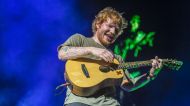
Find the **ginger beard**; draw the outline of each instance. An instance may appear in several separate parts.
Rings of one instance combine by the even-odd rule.
[[[105,46],[109,46],[110,44],[114,43],[116,39],[113,34],[109,34],[108,32],[100,32],[97,37],[101,44]]]

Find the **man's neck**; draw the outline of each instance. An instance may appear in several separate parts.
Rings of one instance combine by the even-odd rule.
[[[92,38],[95,42],[101,45],[105,47],[103,44],[100,44],[102,43],[98,40],[97,36],[94,35]]]

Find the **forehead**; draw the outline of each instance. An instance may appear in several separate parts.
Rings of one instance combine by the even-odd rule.
[[[102,23],[116,28],[119,29],[119,25],[114,21],[113,20],[113,19],[108,18],[107,20]]]
[[[105,21],[105,23],[114,25],[119,26],[115,23],[117,22],[112,21],[114,20],[109,18]]]

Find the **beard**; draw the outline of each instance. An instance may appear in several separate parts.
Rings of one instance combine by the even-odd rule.
[[[99,33],[98,35],[98,39],[102,45],[107,46],[108,46],[114,43],[115,39],[114,35],[110,33],[106,32],[102,32],[104,33]]]

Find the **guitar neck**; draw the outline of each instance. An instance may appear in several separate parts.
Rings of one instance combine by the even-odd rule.
[[[151,66],[152,62],[151,60],[146,60],[148,61],[140,61],[132,62],[128,62],[120,64],[119,64],[118,68],[121,69],[130,69],[142,67],[149,66]]]
[[[143,61],[129,62],[118,64],[110,64],[110,68],[109,66],[100,66],[100,70],[102,71],[106,71],[105,72],[110,70],[117,69],[130,69],[142,67],[148,66],[152,66],[152,60],[146,60],[148,61]],[[162,59],[162,65],[168,67],[170,69],[175,70],[179,70],[180,68],[183,64],[183,63],[182,61],[172,60],[166,59]]]
[[[129,62],[123,63],[118,65],[118,69],[129,69],[143,67],[147,66],[151,66],[152,64],[152,60],[146,60],[148,61],[143,61]],[[174,70],[179,70],[183,63],[182,61],[171,60],[167,59],[162,59],[162,64],[167,67]]]

